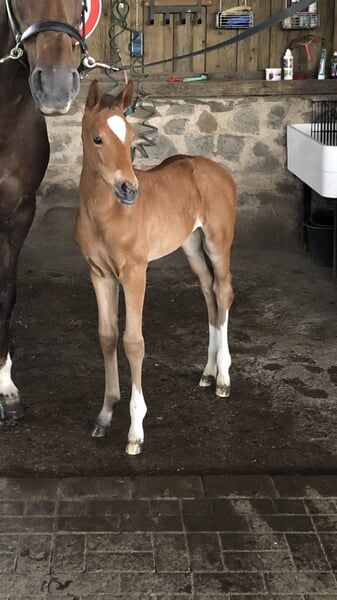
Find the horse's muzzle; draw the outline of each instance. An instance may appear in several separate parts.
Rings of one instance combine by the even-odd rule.
[[[33,98],[38,108],[46,115],[57,115],[66,114],[69,110],[72,102],[79,92],[80,86],[80,79],[77,69],[55,68],[42,68],[36,67],[31,74],[30,81],[30,85]]]
[[[126,181],[119,181],[114,184],[113,189],[114,194],[122,204],[130,205],[134,203],[138,197],[139,191],[139,187],[130,183]]]

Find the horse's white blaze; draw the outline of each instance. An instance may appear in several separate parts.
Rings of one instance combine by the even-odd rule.
[[[131,395],[130,406],[131,426],[129,432],[128,438],[129,442],[143,442],[144,438],[143,420],[147,412],[147,407],[143,395],[142,391],[138,390],[134,383],[132,386],[132,393]]]
[[[228,344],[228,328],[229,312],[227,309],[225,320],[218,330],[219,340],[219,346],[217,356],[217,363],[218,369],[217,384],[230,386],[230,382],[229,369],[231,365],[231,357]]]
[[[13,396],[18,397],[18,390],[13,382],[11,377],[11,373],[12,361],[8,353],[5,364],[0,368],[0,395],[8,396],[13,397]]]
[[[114,115],[108,119],[107,122],[109,127],[114,134],[119,138],[122,143],[124,143],[126,138],[126,126],[125,122],[123,118],[117,115]]]
[[[208,353],[208,357],[207,364],[204,370],[204,376],[209,375],[216,378],[217,370],[217,356],[219,345],[219,330],[213,325],[209,324],[209,338]]]

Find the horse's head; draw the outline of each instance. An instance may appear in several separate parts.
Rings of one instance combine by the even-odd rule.
[[[34,100],[38,108],[46,115],[65,114],[69,109],[73,100],[79,92],[80,83],[78,71],[74,64],[74,37],[81,24],[82,6],[82,0],[6,0],[8,9],[10,24],[18,42],[18,35],[22,35],[22,43],[28,59],[30,71],[29,83]],[[60,31],[53,30],[54,25],[60,24]],[[53,26],[48,29],[48,23],[52,22]],[[61,31],[64,24],[65,30]]]
[[[130,205],[135,202],[139,191],[138,182],[133,169],[131,155],[131,146],[134,135],[132,127],[127,121],[124,114],[126,108],[132,104],[133,86],[131,81],[118,96],[114,97],[108,94],[101,95],[97,82],[95,80],[90,87],[86,103],[86,108],[82,124],[82,134],[84,154],[91,168],[99,174],[112,189],[114,195],[121,204]]]

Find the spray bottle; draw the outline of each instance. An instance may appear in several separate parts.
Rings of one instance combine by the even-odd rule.
[[[322,49],[320,60],[319,70],[318,75],[318,79],[320,80],[324,80],[326,77],[326,65],[327,55],[327,51],[326,49]]]
[[[330,77],[334,79],[337,79],[337,51],[334,51],[333,56],[331,62],[330,73]]]
[[[284,80],[293,80],[293,55],[290,49],[288,48],[285,53],[283,57],[283,66]]]

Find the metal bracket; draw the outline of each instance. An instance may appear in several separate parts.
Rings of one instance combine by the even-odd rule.
[[[203,5],[211,5],[213,0],[182,0],[182,3],[178,0],[171,0],[172,3],[166,4],[161,0],[145,0],[145,6],[149,6],[149,25],[153,25],[155,21],[155,14],[163,14],[163,25],[170,25],[170,16],[176,14],[180,15],[180,24],[186,24],[186,14],[194,14],[194,24],[202,24],[202,16],[203,12],[202,9]]]

